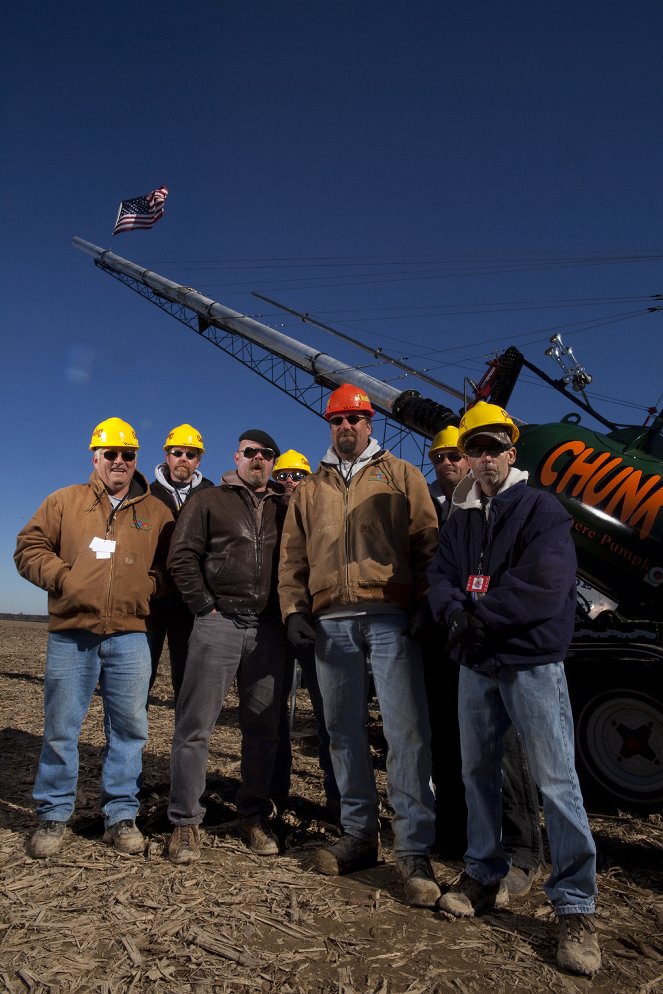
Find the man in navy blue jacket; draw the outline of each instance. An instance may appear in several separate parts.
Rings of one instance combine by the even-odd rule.
[[[440,538],[439,548],[429,570],[431,608],[436,619],[449,624],[448,654],[460,665],[459,712],[463,773],[468,811],[468,845],[463,876],[440,900],[440,907],[457,917],[475,915],[494,907],[501,880],[509,871],[509,859],[501,844],[500,768],[504,735],[512,722],[525,746],[532,774],[541,789],[553,869],[544,886],[559,919],[557,963],[562,969],[592,977],[602,964],[593,916],[596,890],[596,856],[574,765],[573,726],[563,661],[574,631],[576,555],[570,533],[571,519],[554,496],[527,487],[527,474],[515,468],[517,428],[504,409],[480,401],[461,418],[459,446],[468,457],[472,474],[454,491],[452,512]]]

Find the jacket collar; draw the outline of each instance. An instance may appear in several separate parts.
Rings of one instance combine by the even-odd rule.
[[[167,464],[164,462],[155,467],[155,475],[156,481],[160,483],[167,490],[172,493],[177,489],[170,481],[168,471]],[[201,482],[203,478],[202,474],[199,470],[195,470],[189,485],[190,490],[195,489]]]
[[[335,468],[345,479],[353,476],[362,469],[370,462],[385,454],[385,450],[382,449],[376,439],[370,438],[367,446],[362,453],[353,460],[342,460],[337,453],[333,446],[330,446],[322,460],[322,465]]]
[[[223,474],[221,481],[221,485],[245,490],[254,497],[254,492],[239,476],[236,470],[230,470]],[[267,483],[267,492],[264,496],[283,496],[285,493],[285,487],[281,484],[273,480],[269,479]]]
[[[478,483],[470,473],[456,487],[452,496],[452,506],[454,510],[459,509],[466,510],[474,508],[481,509],[483,505],[481,498],[482,493]],[[518,483],[527,483],[529,473],[512,466],[496,497],[500,495]]]
[[[136,470],[131,481],[127,495],[125,499],[127,501],[142,497],[150,493],[147,480],[140,471]],[[88,481],[99,498],[105,494],[109,494],[103,482],[95,470],[93,470]]]

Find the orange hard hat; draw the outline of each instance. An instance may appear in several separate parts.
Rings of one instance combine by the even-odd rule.
[[[372,417],[375,413],[368,396],[362,389],[352,384],[347,383],[340,386],[332,392],[328,399],[327,406],[324,416],[327,420],[332,416],[339,413],[355,411],[363,412]]]

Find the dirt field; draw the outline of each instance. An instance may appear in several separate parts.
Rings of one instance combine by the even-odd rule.
[[[600,854],[599,928],[604,954],[604,969],[593,981],[562,975],[555,968],[555,926],[541,887],[509,909],[477,920],[455,921],[432,911],[410,909],[405,904],[391,854],[388,816],[384,818],[385,865],[349,878],[325,878],[311,870],[311,851],[331,838],[334,829],[322,820],[322,790],[314,745],[307,735],[295,737],[292,808],[277,826],[284,849],[280,857],[257,858],[238,839],[232,800],[238,781],[239,759],[235,702],[231,699],[211,743],[203,858],[191,867],[175,868],[164,856],[169,751],[173,724],[165,658],[150,706],[150,737],[144,764],[146,791],[139,823],[150,840],[144,857],[121,857],[102,844],[98,805],[98,771],[103,740],[100,700],[96,696],[81,736],[81,769],[77,809],[65,845],[57,858],[35,862],[26,855],[26,838],[33,827],[31,788],[41,740],[45,625],[0,621],[0,698],[1,704],[0,805],[0,991],[66,992],[206,994],[268,992],[287,994],[431,994],[438,992],[598,992],[648,994],[663,990],[663,825],[661,817],[591,818]],[[384,752],[374,720],[375,763],[385,813]],[[313,723],[305,692],[299,692],[297,714],[299,732]],[[435,862],[439,880],[449,882],[460,870],[460,864]]]

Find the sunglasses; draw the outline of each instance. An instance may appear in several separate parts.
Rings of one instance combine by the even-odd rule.
[[[274,475],[277,482],[286,482],[286,480],[290,479],[294,482],[301,482],[307,474],[302,471],[297,471],[283,470],[278,472]]]
[[[254,447],[248,446],[243,449],[239,450],[241,455],[248,459],[253,459],[258,453],[267,461],[272,461],[275,457],[276,453],[273,449],[266,447]]]
[[[110,462],[115,462],[120,456],[123,461],[128,463],[134,461],[136,457],[136,452],[132,450],[120,451],[122,450],[105,450],[103,454],[104,459]]]
[[[491,444],[476,444],[465,447],[465,454],[471,458],[480,458],[484,453],[493,458],[495,458],[504,453],[510,448],[496,442]]]
[[[443,452],[435,453],[432,457],[432,461],[435,466],[447,460],[451,463],[458,463],[462,457],[462,453],[452,451],[450,452]]]
[[[342,425],[345,420],[349,425],[353,426],[366,419],[360,415],[351,414],[349,415],[337,415],[329,418],[329,423],[337,428]]]
[[[187,460],[192,460],[198,457],[200,453],[195,450],[169,449],[169,454],[177,458],[181,458],[182,456],[186,456]]]

